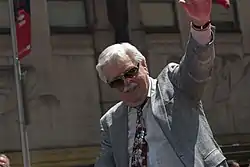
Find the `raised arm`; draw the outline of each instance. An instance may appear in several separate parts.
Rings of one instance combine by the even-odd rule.
[[[190,36],[189,40],[187,44],[185,53],[179,65],[177,64],[173,64],[169,66],[170,76],[172,83],[185,93],[195,100],[199,100],[203,94],[204,88],[206,84],[210,79],[215,57],[214,44],[213,45],[214,39],[214,28],[212,27],[207,30],[203,32],[193,32],[196,30],[191,30]],[[205,44],[200,44],[207,40],[208,42]]]
[[[210,21],[210,16],[211,10],[212,0],[191,0],[187,1],[181,0],[180,2],[186,11],[191,21],[191,25],[190,30],[189,39],[187,43],[185,53],[180,62],[180,64],[171,64],[167,67],[168,71],[169,77],[173,84],[177,87],[183,92],[190,96],[192,99],[199,100],[201,97],[204,90],[205,85],[211,77],[211,72],[213,67],[215,54],[214,47],[214,40],[215,28],[211,26]]]

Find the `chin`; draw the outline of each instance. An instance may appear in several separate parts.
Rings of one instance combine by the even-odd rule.
[[[146,95],[148,94],[146,94],[142,96],[137,92],[134,93],[124,99],[128,99],[127,100],[123,100],[125,104],[131,107],[135,107],[141,105],[145,100],[147,96]],[[131,97],[133,98],[128,98]]]
[[[140,105],[137,103],[125,103],[130,107],[136,107]]]
[[[124,101],[124,103],[130,107],[135,107],[140,105],[145,101],[143,100],[139,100],[141,101],[127,102]]]

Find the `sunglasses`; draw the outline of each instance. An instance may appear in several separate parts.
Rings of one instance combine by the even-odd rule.
[[[109,86],[112,88],[123,88],[124,86],[124,80],[128,78],[132,78],[136,76],[138,74],[139,68],[139,64],[138,62],[137,66],[134,67],[126,71],[121,75],[117,77],[112,81],[108,82]]]

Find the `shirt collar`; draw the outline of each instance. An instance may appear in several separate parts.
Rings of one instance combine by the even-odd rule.
[[[147,96],[149,99],[152,95],[152,94],[155,90],[156,81],[155,83],[154,80],[154,79],[149,76],[148,77],[148,85],[149,83]]]

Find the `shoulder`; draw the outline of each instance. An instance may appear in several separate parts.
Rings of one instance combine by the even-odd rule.
[[[157,80],[158,86],[162,94],[165,101],[169,101],[173,96],[174,92],[174,88],[177,83],[176,78],[178,78],[177,75],[179,75],[178,72],[179,64],[175,63],[169,63],[160,73],[157,78]]]
[[[100,121],[103,125],[103,123],[108,124],[108,126],[111,126],[113,121],[113,119],[114,119],[123,113],[124,111],[125,106],[123,102],[121,101],[117,103],[113,106],[101,117]]]
[[[163,81],[167,79],[171,79],[176,72],[177,70],[178,72],[179,64],[173,62],[171,63],[170,63],[166,66],[165,67],[160,73],[157,78],[159,79],[157,80],[163,80]]]
[[[175,80],[179,77],[176,76],[180,74],[178,73],[179,69],[179,64],[172,62],[173,63],[169,63],[160,73],[157,78],[157,80],[160,86],[161,84],[165,85],[168,84],[172,85],[173,83],[174,85],[178,82]]]

